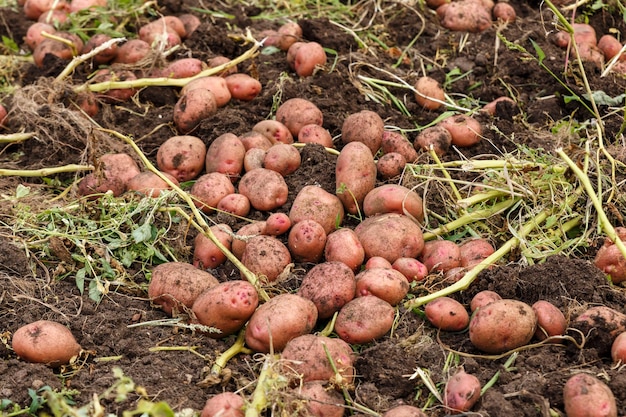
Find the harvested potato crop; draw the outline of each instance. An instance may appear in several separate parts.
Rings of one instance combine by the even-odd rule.
[[[309,381],[293,389],[292,395],[296,398],[294,408],[301,411],[290,415],[306,416],[333,417],[343,417],[345,414],[345,401],[343,396],[337,391],[327,386],[328,384],[322,381]],[[302,409],[304,404],[304,412]]]
[[[332,137],[329,131],[323,127],[319,125],[315,124],[308,124],[301,128],[297,137],[297,141],[300,143],[313,143],[321,145],[328,148],[333,148],[334,145]]]
[[[626,281],[626,260],[619,249],[614,242],[607,238],[602,246],[598,251],[594,260],[594,264],[601,270],[610,277],[611,281],[616,284]],[[615,231],[619,239],[626,244],[626,228],[622,227],[616,227]]]
[[[262,149],[264,151],[268,150],[273,144],[271,140],[263,134],[259,132],[255,131],[251,131],[239,136],[239,138],[244,145],[247,152],[251,149],[256,148]]]
[[[363,110],[356,113],[350,114],[343,122],[341,130],[341,139],[344,144],[355,142],[360,142],[366,145],[370,150],[373,156],[377,153],[381,146],[384,132],[384,122],[378,113],[368,110]]]
[[[623,46],[617,38],[610,34],[604,34],[598,41],[597,47],[602,51],[607,62],[616,56],[621,50]],[[626,61],[626,53],[622,53],[618,59],[621,61]]]
[[[156,158],[158,167],[161,171],[166,172],[172,175],[180,182],[188,181],[197,177],[204,168],[207,149],[205,143],[199,138],[194,136],[186,135],[184,136],[174,136],[169,138],[159,146]]]
[[[109,192],[114,196],[121,196],[126,190],[126,186],[120,179],[109,179],[101,172],[92,172],[83,177],[78,184],[77,191],[78,195],[85,196],[89,196],[89,198],[97,198],[98,194],[103,194]]]
[[[461,331],[469,325],[470,319],[469,315],[463,305],[455,299],[448,297],[440,297],[426,304],[424,310],[427,320],[435,327],[444,331],[456,332]]]
[[[301,128],[306,125],[312,124],[323,125],[323,115],[320,109],[315,104],[308,100],[300,98],[292,98],[282,103],[276,111],[276,120],[285,125],[289,130],[293,137],[297,137]]]
[[[493,6],[492,13],[495,20],[503,21],[504,22],[511,23],[515,21],[517,16],[515,10],[511,4],[507,2],[503,1],[499,1]]]
[[[255,78],[243,73],[236,73],[226,76],[225,79],[226,83],[231,95],[232,100],[233,99],[244,101],[251,101],[259,95],[262,89],[261,83]]]
[[[231,99],[231,94],[224,78],[219,76],[206,76],[204,77],[196,78],[181,88],[181,95],[193,89],[199,88],[211,91],[214,95],[217,107],[222,107],[229,103]],[[166,67],[165,71],[167,71]]]
[[[324,253],[324,257],[328,262],[335,261],[341,262],[348,266],[352,271],[356,271],[363,263],[365,256],[364,250],[356,234],[352,229],[346,228],[341,228],[327,235]]]
[[[387,302],[375,296],[370,295],[356,298],[347,303],[342,307],[337,316],[334,329],[338,336],[343,340],[351,344],[362,344],[371,342],[384,336],[392,327],[395,315],[395,309]]]
[[[318,317],[323,319],[331,317],[334,313],[340,310],[344,305],[355,297],[356,287],[355,275],[352,270],[346,264],[336,261],[328,261],[318,264],[311,268],[304,277],[298,291],[299,295],[310,300],[315,304],[318,311]]]
[[[276,120],[264,120],[257,123],[253,126],[252,130],[260,133],[266,137],[274,144],[290,144],[294,142],[294,137],[286,126],[282,123]]]
[[[288,237],[288,247],[295,261],[300,262],[310,262],[315,263],[320,261],[324,251],[326,240],[326,234],[323,226],[313,220],[306,219],[298,222],[291,227]]]
[[[478,309],[492,302],[497,300],[501,300],[503,298],[499,294],[493,291],[489,290],[483,290],[475,294],[470,303],[470,311],[473,313]]]
[[[563,399],[565,412],[568,417],[581,417],[592,416],[617,417],[617,407],[614,395],[610,388],[603,382],[591,374],[578,373],[568,379],[563,388]]]
[[[12,341],[11,345],[15,353],[21,358],[29,362],[46,364],[52,367],[56,367],[67,364],[81,352],[81,347],[70,330],[65,326],[57,322],[46,320],[39,320],[22,326],[16,330],[12,337]]]
[[[327,56],[325,51],[321,44],[314,42],[308,42],[297,45],[297,49],[293,54],[293,60],[288,62],[292,62],[291,66],[300,77],[307,77],[313,75],[316,70],[326,64]]]
[[[255,222],[247,224],[241,227],[234,236],[231,248],[232,253],[239,259],[242,257],[247,241],[253,237],[263,235],[266,227],[266,221],[255,221]]]
[[[611,346],[611,357],[614,363],[618,363],[622,364],[626,363],[626,331],[618,335],[613,342]]]
[[[34,51],[37,45],[42,41],[47,38],[41,34],[45,32],[48,34],[55,34],[56,30],[53,25],[43,22],[36,22],[29,26],[29,27],[24,38],[24,41],[31,51]]]
[[[399,177],[404,171],[407,162],[403,155],[399,153],[392,152],[383,155],[379,157],[376,163],[376,167],[378,175],[384,180],[389,180],[393,178]]]
[[[355,141],[349,143],[344,146],[339,155],[336,162],[336,195],[341,201],[346,211],[351,214],[357,214],[361,209],[365,196],[376,186],[376,176],[377,172],[376,165],[369,147],[363,143]]]
[[[227,175],[233,182],[240,177],[243,167],[246,150],[240,139],[235,135],[231,133],[224,133],[213,140],[209,146],[206,153],[205,163],[206,173],[217,172]]]
[[[285,233],[290,229],[291,225],[291,221],[288,215],[284,213],[272,213],[266,220],[266,226],[264,232],[265,235],[279,236]]]
[[[44,68],[44,59],[47,54],[51,54],[63,60],[71,60],[74,56],[74,51],[81,51],[83,47],[83,43],[81,39],[75,35],[67,32],[62,32],[56,31],[54,36],[64,39],[64,42],[57,39],[47,38],[41,40],[34,49],[32,55],[34,63],[40,68]]]
[[[232,193],[225,196],[221,199],[219,201],[216,208],[221,211],[233,214],[237,216],[244,217],[248,215],[250,211],[251,207],[249,199],[245,196],[241,194],[236,193]]]
[[[210,172],[199,177],[190,189],[189,193],[192,197],[195,205],[205,213],[212,213],[220,201],[226,196],[234,193],[235,189],[230,179],[227,175],[217,172]]]
[[[399,304],[407,294],[409,290],[409,284],[407,278],[400,272],[394,269],[386,268],[368,268],[357,274],[355,278],[356,284],[356,296],[359,297],[373,295],[384,300],[393,306]]]
[[[478,120],[470,116],[464,115],[457,115],[446,118],[437,124],[442,127],[443,127],[449,131],[451,136],[451,141],[453,145],[461,147],[470,147],[480,142],[482,133],[482,126]]]
[[[147,196],[155,198],[160,196],[162,192],[167,191],[173,188],[159,176],[155,173],[150,171],[146,171],[138,174],[131,178],[127,184],[127,190],[137,192]],[[175,185],[178,186],[178,181],[171,174],[165,173],[161,173],[166,177]]]
[[[259,148],[251,148],[246,151],[244,158],[244,170],[247,172],[257,168],[263,168],[263,163],[265,156],[266,150]]]
[[[395,260],[392,264],[392,268],[402,273],[406,277],[409,282],[417,281],[421,281],[425,279],[428,274],[428,271],[425,265],[416,259],[414,258],[402,257]]]
[[[420,409],[416,407],[408,405],[400,405],[392,408],[386,411],[381,417],[427,417],[425,413]]]
[[[403,257],[417,257],[422,251],[424,247],[423,236],[420,227],[407,216],[394,213],[387,213],[368,217],[355,228],[355,232],[364,249],[366,258],[377,256],[385,258],[389,263],[393,263],[397,259]]]
[[[248,240],[241,256],[241,261],[250,271],[259,276],[262,281],[267,282],[275,281],[279,276],[291,262],[291,255],[287,247],[274,236],[259,235]]]
[[[114,71],[108,68],[104,68],[97,71],[93,79],[94,82],[121,81],[132,81],[137,79],[136,75],[132,72],[127,70],[120,70]],[[120,88],[118,89],[110,89],[97,95],[99,99],[106,103],[118,103],[126,101],[133,97],[138,90],[131,88]]]
[[[119,46],[115,57],[112,62],[122,64],[134,64],[148,57],[148,55],[152,53],[152,46],[147,42],[140,39],[130,39]]]
[[[454,375],[450,377],[446,383],[444,394],[444,404],[447,409],[454,413],[460,413],[469,411],[480,398],[481,394],[481,386],[480,382],[476,376],[466,373],[463,369],[459,369]]]
[[[384,131],[382,136],[381,147],[383,154],[394,153],[400,153],[408,163],[412,163],[417,159],[418,155],[411,142],[402,134],[395,131]]]
[[[390,262],[386,259],[380,256],[373,256],[368,259],[364,266],[366,270],[367,269],[380,268],[384,268],[393,269],[393,266],[391,262]]]
[[[301,159],[300,152],[293,146],[289,144],[277,143],[272,146],[271,148],[266,151],[263,162],[263,167],[277,172],[283,176],[289,175],[295,172],[301,165]]]
[[[363,203],[363,213],[368,217],[376,214],[391,213],[403,214],[414,218],[419,222],[423,222],[424,214],[423,202],[420,196],[416,192],[401,185],[393,184],[385,184],[372,189],[365,197]]]
[[[223,392],[214,395],[206,401],[205,405],[202,410],[200,417],[245,417],[245,400],[241,395],[231,392]]]
[[[244,195],[249,199],[250,203],[255,209],[263,211],[269,211],[279,207],[286,203],[288,196],[288,187],[283,177],[278,172],[264,168],[257,168],[245,173],[242,177],[239,183],[239,193]]]
[[[432,240],[424,243],[423,249],[418,259],[428,268],[429,272],[445,272],[454,268],[461,266],[461,255],[460,248],[455,242],[447,240]]]
[[[480,0],[459,0],[444,4],[437,9],[437,13],[440,17],[440,23],[443,27],[453,31],[472,32],[481,32],[492,26],[491,11],[482,4]]]
[[[125,153],[110,153],[102,155],[99,159],[100,164],[105,176],[110,179],[116,179],[123,183],[126,188],[128,183],[133,177],[134,177],[140,173],[139,166],[131,156]]]
[[[427,128],[421,131],[416,137],[414,141],[414,148],[429,152],[431,148],[432,148],[436,155],[441,156],[447,153],[452,144],[452,137],[449,130],[441,126],[436,125]]]
[[[424,108],[428,110],[437,110],[445,105],[445,93],[438,81],[431,77],[427,76],[423,76],[418,78],[415,84],[415,98],[417,103]]]
[[[562,312],[553,304],[545,300],[539,300],[531,306],[537,317],[538,325],[537,330],[535,333],[535,338],[542,340],[548,337],[561,335],[565,334],[567,327],[567,320]]]
[[[223,251],[209,238],[200,232],[194,240],[193,248],[193,263],[194,267],[202,269],[213,269],[225,262],[227,258]],[[230,251],[233,239],[233,231],[229,225],[222,223],[211,226],[210,229],[215,238],[228,250]]]
[[[322,225],[327,235],[334,231],[342,222],[345,214],[342,202],[337,196],[332,194],[317,186],[311,185],[306,185],[298,193],[295,198],[290,209],[289,216],[292,224],[305,220],[313,220]]]
[[[177,79],[193,77],[201,72],[204,68],[204,63],[200,60],[196,58],[180,58],[168,63],[164,68],[159,71],[161,76],[169,78]],[[224,102],[222,96],[218,101],[217,90],[206,88],[214,93],[214,98],[215,96],[217,106],[221,107],[229,102],[230,98],[230,93],[227,101]],[[191,89],[188,87],[186,91],[184,87],[181,90],[181,94],[184,94]]]
[[[484,105],[481,110],[492,116],[499,114],[514,114],[518,112],[517,108],[517,104],[514,100],[509,97],[501,96]]]
[[[593,329],[594,333],[608,336],[612,340],[619,334],[626,331],[626,314],[606,306],[595,306],[589,308],[575,318],[572,323],[572,326],[580,330],[585,334]]]
[[[461,266],[469,269],[479,264],[495,252],[494,247],[486,239],[476,238],[467,240],[458,245],[460,252]]]
[[[217,102],[215,96],[210,90],[204,89],[192,89],[181,96],[174,107],[173,120],[179,132],[186,134],[195,129],[203,120],[207,119],[215,114],[217,110]]]
[[[102,50],[93,56],[92,60],[96,65],[100,65],[108,63],[114,59],[117,55],[118,49],[118,43],[114,43]],[[112,39],[111,36],[103,33],[98,33],[89,38],[83,47],[82,54],[86,54],[99,47],[105,43]]]

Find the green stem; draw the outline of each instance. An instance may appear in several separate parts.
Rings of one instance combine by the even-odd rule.
[[[237,354],[242,353],[250,354],[252,351],[245,347],[245,326],[240,332],[234,344],[230,348],[223,352],[220,356],[216,358],[215,362],[211,368],[210,374],[213,376],[219,376],[225,367],[229,360],[236,356]]]
[[[36,134],[34,133],[31,132],[27,133],[16,133],[4,135],[0,135],[0,143],[17,143],[28,139],[34,136]]]
[[[45,177],[56,174],[63,173],[86,171],[90,171],[95,168],[92,166],[70,164],[64,166],[48,168],[44,168],[35,170],[22,170],[4,169],[0,169],[0,176],[10,176],[33,177]]]
[[[274,355],[268,354],[264,362],[262,369],[257,380],[255,389],[253,393],[252,400],[245,408],[245,417],[260,417],[262,412],[266,409],[268,402],[268,392],[276,389],[275,382],[278,375],[276,375],[273,369],[273,365],[278,357],[278,355]]]

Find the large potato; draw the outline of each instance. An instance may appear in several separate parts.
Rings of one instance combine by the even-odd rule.
[[[414,217],[418,222],[422,222],[424,218],[423,203],[421,198],[416,192],[398,184],[385,184],[372,189],[365,197],[363,203],[363,211],[366,216],[385,213],[395,213],[408,215]]]
[[[235,189],[230,179],[227,175],[217,172],[210,172],[199,177],[190,189],[189,193],[192,197],[195,205],[201,210],[206,213],[212,213],[220,201],[226,196],[234,193]]]
[[[377,153],[381,146],[384,132],[384,123],[381,117],[375,112],[368,110],[363,110],[359,112],[351,114],[344,120],[341,131],[342,142],[345,144],[352,142],[360,142],[366,145],[370,150],[373,156]]]
[[[204,168],[207,149],[203,141],[199,138],[194,136],[187,135],[185,136],[174,136],[169,138],[159,146],[156,158],[158,168],[162,171],[172,175],[180,182],[188,181],[197,177]]]
[[[481,32],[492,26],[491,11],[482,5],[479,0],[459,0],[439,6],[444,9],[440,19],[440,24],[444,27],[452,31],[471,32]],[[440,14],[439,7],[436,13]]]
[[[517,300],[503,299],[494,301],[478,309],[472,316],[469,327],[469,337],[472,344],[480,350],[488,353],[497,354],[523,346],[531,340],[537,328],[537,317],[531,306]]]
[[[231,133],[226,133],[219,136],[212,141],[207,150],[205,162],[206,172],[218,172],[227,175],[233,181],[238,179],[243,169],[244,158],[246,151],[244,146],[240,139],[235,135]]]
[[[292,224],[305,220],[313,220],[322,225],[327,235],[334,231],[342,222],[344,217],[344,209],[340,199],[336,196],[326,191],[320,187],[312,185],[306,185],[298,193],[295,198],[290,209],[289,216]]]
[[[303,126],[310,124],[316,124],[322,126],[323,122],[323,115],[320,109],[315,104],[308,100],[301,98],[292,98],[282,103],[277,110],[275,119],[285,125],[291,133],[293,137],[297,137],[300,130]]]
[[[381,149],[384,154],[393,153],[398,153],[402,155],[407,162],[412,163],[417,159],[418,155],[412,143],[401,133],[394,131],[385,131],[382,136]]]
[[[352,270],[348,266],[341,262],[333,261],[329,261],[315,265],[303,278],[297,294],[310,300],[316,305],[319,318],[328,318],[341,309],[344,305],[355,297],[356,285],[355,276]]]
[[[258,275],[261,280],[265,282],[271,282],[277,279],[279,276],[291,262],[291,256],[287,247],[279,240],[273,236],[259,235],[248,240],[243,251],[241,258],[242,263],[252,272]]]
[[[357,214],[362,206],[365,196],[374,188],[376,183],[377,167],[369,147],[361,142],[350,142],[344,146],[339,155],[336,162],[336,193],[347,211],[351,214]]]
[[[355,228],[355,232],[364,249],[366,258],[379,256],[392,263],[397,259],[403,257],[408,257],[415,258],[421,253],[424,246],[423,236],[420,227],[408,217],[400,214],[392,213],[386,213],[367,218]]]
[[[356,271],[363,263],[365,256],[364,250],[354,230],[347,228],[342,228],[330,233],[327,237],[324,252],[324,256],[327,262],[337,261],[342,262],[348,266],[352,271]]]
[[[266,353],[271,351],[278,352],[282,351],[288,342],[294,338],[311,332],[317,321],[317,310],[313,302],[298,295],[288,293],[284,293],[275,296],[257,308],[250,319],[245,332],[245,339],[247,346],[258,352]]]
[[[342,307],[337,316],[334,329],[338,336],[343,340],[351,344],[362,344],[371,342],[382,337],[391,330],[395,316],[395,309],[387,302],[375,296],[372,295],[356,298],[347,303]]]
[[[587,417],[591,416],[614,417],[618,416],[616,401],[614,395],[609,387],[603,382],[591,374],[579,373],[568,379],[563,388],[563,397],[565,412],[568,417]]]
[[[52,367],[56,367],[67,364],[81,352],[81,347],[76,340],[69,328],[57,322],[46,320],[39,320],[22,326],[16,330],[12,337],[12,347],[15,353],[21,358],[29,362],[46,364]]]
[[[406,277],[400,272],[394,269],[386,268],[372,268],[363,270],[355,276],[356,284],[356,296],[359,297],[373,295],[386,301],[393,306],[401,302],[407,294],[409,290],[409,283]]]
[[[174,107],[173,116],[174,123],[181,133],[186,134],[193,130],[204,120],[217,113],[217,101],[214,94],[210,90],[197,88],[190,90],[181,96]]]
[[[288,187],[284,179],[278,172],[263,168],[256,168],[244,174],[239,183],[239,193],[244,195],[249,199],[250,203],[256,210],[267,211],[275,209],[281,206],[287,202],[288,194]]]

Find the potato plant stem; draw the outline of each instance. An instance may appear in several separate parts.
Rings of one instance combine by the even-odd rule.
[[[28,139],[33,137],[36,134],[32,132],[25,133],[27,132],[20,132],[22,133],[17,133],[2,135],[0,135],[0,143],[17,143]]]
[[[212,367],[211,366],[210,374],[213,376],[219,376],[224,368],[225,368],[228,361],[240,353],[244,353],[249,354],[253,352],[245,346],[245,326],[239,333],[237,338],[234,344],[220,355],[216,359]]]
[[[265,410],[268,404],[268,393],[279,388],[276,384],[282,377],[274,371],[273,366],[276,362],[278,355],[268,354],[264,362],[254,390],[251,402],[245,406],[245,417],[260,417],[262,412]],[[286,378],[284,382],[286,383]]]
[[[86,171],[90,171],[94,169],[94,167],[89,165],[82,165],[70,164],[64,166],[38,169],[36,170],[22,170],[4,169],[0,169],[0,176],[11,176],[34,177],[45,177],[56,174],[63,173]]]

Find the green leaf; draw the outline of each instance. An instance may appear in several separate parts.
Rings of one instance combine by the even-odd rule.
[[[131,234],[132,237],[136,243],[140,243],[149,240],[152,236],[152,225],[146,222],[144,224],[134,230]]]
[[[82,295],[84,291],[86,272],[86,268],[84,267],[77,271],[75,278],[76,285],[81,295]]]
[[[16,188],[16,197],[18,198],[22,198],[26,196],[30,193],[30,188],[25,186],[21,184],[19,184]]]
[[[19,52],[19,47],[16,42],[12,39],[6,36],[2,36],[2,43],[13,52]]]
[[[89,298],[98,303],[101,301],[102,297],[101,285],[97,279],[94,279],[89,282]]]
[[[537,53],[539,64],[542,64],[546,56],[542,49],[541,48],[536,42],[531,39],[529,39],[536,53]]]
[[[621,94],[615,97],[611,97],[603,91],[599,90],[592,93],[593,100],[598,104],[603,105],[616,107],[621,106],[624,101],[626,94]],[[589,94],[583,94],[583,97],[589,100]]]

